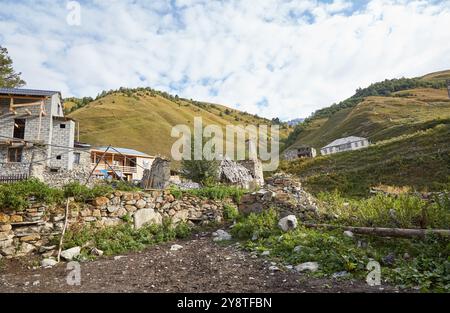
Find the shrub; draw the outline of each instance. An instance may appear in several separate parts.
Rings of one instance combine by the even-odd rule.
[[[105,184],[100,184],[96,185],[92,188],[82,185],[78,182],[74,182],[67,185],[63,187],[65,197],[74,197],[76,201],[83,202],[93,199],[100,196],[104,196],[113,192],[114,189],[110,186]]]
[[[232,221],[238,218],[239,214],[239,213],[238,209],[234,206],[228,204],[224,204],[223,209],[223,215],[225,220],[228,221]]]
[[[237,187],[221,185],[216,186],[200,188],[201,189],[193,189],[184,191],[185,193],[200,197],[206,198],[214,200],[223,200],[228,198],[232,198],[236,203],[240,202],[240,200],[245,191],[242,189]]]
[[[278,212],[272,208],[259,214],[252,213],[246,217],[241,219],[232,229],[232,233],[236,238],[243,239],[249,239],[255,236],[259,238],[265,238],[269,236],[274,233],[279,233],[280,231],[277,225],[278,221]]]
[[[43,202],[51,204],[62,202],[63,198],[63,192],[57,188],[52,188],[36,179],[28,180],[11,184],[0,185],[0,209],[24,210],[29,204],[29,198],[34,198],[35,201]]]

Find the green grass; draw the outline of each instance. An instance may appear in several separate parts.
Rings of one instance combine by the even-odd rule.
[[[282,162],[281,169],[299,176],[310,191],[316,194],[322,191],[331,192],[335,190],[346,196],[359,197],[365,197],[369,195],[370,188],[380,185],[409,186],[414,190],[423,191],[431,191],[450,190],[450,146],[448,140],[450,136],[450,123],[438,125],[431,129],[397,137],[392,139],[383,141],[364,149],[325,156],[321,156],[313,159],[303,159],[290,162]]]
[[[136,230],[129,222],[118,226],[99,229],[94,228],[89,226],[85,226],[81,228],[69,230],[65,235],[64,240],[64,250],[76,246],[85,247],[82,251],[83,257],[89,257],[89,250],[95,247],[105,252],[103,253],[108,256],[134,251],[140,251],[149,246],[173,240],[179,238],[183,239],[188,237],[191,233],[192,229],[185,223],[181,223],[173,227],[168,220],[164,220],[163,225],[148,225]]]
[[[364,280],[369,271],[365,268],[370,260],[374,260],[380,262],[382,269],[382,281],[406,288],[418,287],[423,291],[450,291],[450,243],[446,240],[430,237],[423,240],[381,238],[365,236],[356,236],[352,238],[343,235],[343,231],[330,231],[309,229],[300,227],[284,234],[277,226],[279,216],[274,209],[260,214],[251,214],[246,217],[240,217],[239,221],[232,229],[233,236],[241,241],[245,248],[251,251],[270,251],[270,258],[276,261],[295,266],[304,262],[319,262],[319,270],[312,275],[322,277],[329,277],[338,272],[347,271],[349,276]],[[386,264],[382,259],[392,253],[395,257],[393,264]],[[256,240],[251,240],[254,235],[258,236]],[[298,245],[300,249],[294,250]]]
[[[450,195],[437,196],[430,202],[424,200],[417,196],[405,194],[395,195],[385,195],[381,194],[365,199],[351,199],[343,197],[337,193],[320,193],[318,199],[324,215],[334,217],[332,222],[339,225],[377,227],[408,228],[435,228],[450,229]]]
[[[29,207],[31,197],[38,202],[45,203],[49,205],[62,203],[66,197],[74,197],[77,202],[84,202],[100,196],[105,196],[111,193],[115,190],[128,191],[136,191],[140,189],[121,182],[116,182],[112,184],[101,183],[90,188],[77,182],[70,183],[61,189],[49,187],[48,185],[35,179],[28,180],[11,184],[0,184],[0,211],[5,210],[23,210]]]
[[[170,191],[177,199],[181,198],[183,194],[187,194],[203,198],[214,200],[218,200],[233,199],[237,203],[239,203],[241,198],[245,192],[244,189],[232,186],[222,185],[216,185],[218,186],[204,187],[199,189],[181,190],[176,187],[171,187]]]

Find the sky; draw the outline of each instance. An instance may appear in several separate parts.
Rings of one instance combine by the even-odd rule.
[[[320,1],[314,0],[149,0],[108,0],[74,1],[0,0],[0,45],[8,49],[16,70],[21,72],[28,88],[58,90],[65,96],[95,96],[102,91],[124,87],[150,87],[186,98],[223,104],[268,118],[278,117],[285,120],[308,116],[314,111],[345,99],[353,94],[356,89],[387,78],[412,77],[450,68],[450,1],[362,0],[355,1],[337,0]]]

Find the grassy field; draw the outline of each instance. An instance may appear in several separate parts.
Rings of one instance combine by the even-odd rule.
[[[73,112],[69,116],[80,122],[80,130],[81,140],[95,145],[107,145],[111,144],[115,146],[131,148],[153,155],[161,155],[170,156],[170,150],[173,143],[177,139],[171,137],[172,127],[179,124],[188,125],[192,130],[195,116],[203,117],[203,126],[214,124],[223,128],[227,125],[240,125],[244,126],[251,125],[270,124],[269,120],[223,106],[214,104],[198,103],[181,99],[174,100],[160,95],[146,92],[135,92],[131,94],[116,92],[100,98]],[[285,128],[281,133],[286,138],[289,129]]]
[[[412,189],[423,191],[450,190],[450,123],[448,120],[430,129],[396,137],[391,139],[379,142],[365,149],[318,157],[313,159],[303,159],[290,162],[283,162],[281,166],[282,170],[298,175],[303,181],[306,187],[314,193],[337,191],[347,196],[354,197],[364,197],[368,195],[371,187],[382,185],[395,186],[399,187],[408,186]]]

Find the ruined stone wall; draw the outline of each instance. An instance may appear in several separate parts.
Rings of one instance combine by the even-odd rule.
[[[123,217],[128,216],[133,218],[135,227],[139,228],[146,223],[153,223],[160,224],[164,218],[170,218],[174,225],[182,221],[191,224],[207,224],[211,222],[221,222],[223,217],[223,205],[228,201],[217,201],[199,198],[192,196],[184,196],[180,199],[176,199],[169,191],[155,191],[147,193],[137,192],[125,192],[118,191],[105,197],[100,197],[86,203],[71,202],[69,208],[69,227],[89,225],[99,228],[117,225],[125,222]],[[58,247],[51,244],[58,241],[64,225],[65,215],[65,205],[51,206],[39,203],[32,203],[25,211],[12,211],[0,208],[0,257],[17,257],[39,252],[45,259],[56,255]]]

